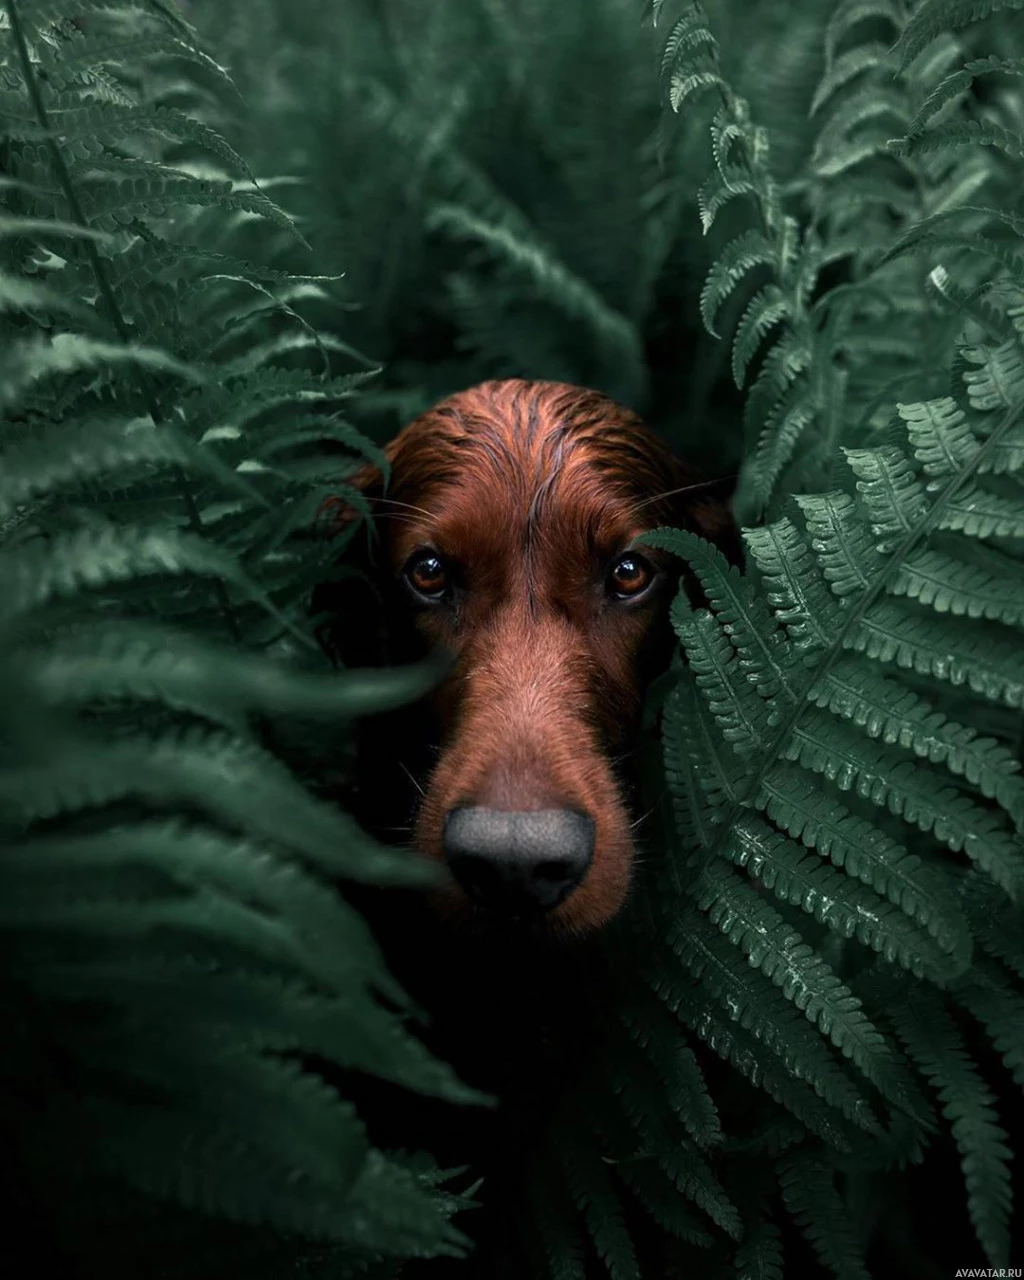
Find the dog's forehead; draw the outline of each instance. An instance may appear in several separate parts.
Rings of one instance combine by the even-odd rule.
[[[408,427],[396,442],[393,458],[395,485],[424,494],[429,488],[456,479],[484,486],[502,483],[526,490],[556,483],[567,471],[581,469],[604,476],[612,485],[636,495],[664,486],[672,466],[669,453],[635,415],[600,392],[561,383],[511,379],[484,383],[448,398]]]
[[[403,516],[396,524],[393,554],[399,559],[419,545],[434,545],[466,561],[495,561],[511,546],[521,546],[534,562],[547,551],[583,559],[610,553],[644,529],[665,521],[648,501],[675,484],[671,454],[635,415],[600,393],[566,384],[508,380],[482,384],[442,402],[403,431],[391,451],[392,473],[390,492]]]

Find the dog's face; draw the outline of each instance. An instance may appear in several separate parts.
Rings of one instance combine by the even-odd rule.
[[[633,851],[631,818],[614,761],[631,746],[646,683],[668,654],[667,610],[679,573],[669,557],[636,542],[642,532],[664,524],[686,525],[717,541],[729,535],[731,518],[633,415],[597,393],[562,384],[514,380],[488,383],[452,397],[408,426],[387,449],[393,475],[385,495],[376,474],[364,472],[359,480],[376,513],[388,591],[425,643],[453,654],[453,667],[435,696],[439,727],[439,754],[415,818],[414,843],[426,855],[446,862],[453,875],[441,901],[455,912],[474,906],[538,921],[561,933],[583,933],[610,921],[627,895]]]

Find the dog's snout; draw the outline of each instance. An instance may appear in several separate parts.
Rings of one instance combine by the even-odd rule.
[[[444,821],[443,852],[453,874],[472,899],[496,909],[511,912],[526,910],[549,911],[565,899],[582,881],[593,858],[595,835],[594,821],[584,813],[569,808],[528,811],[507,811],[481,806],[461,806],[450,811]]]

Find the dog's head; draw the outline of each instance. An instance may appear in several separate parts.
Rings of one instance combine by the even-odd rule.
[[[639,534],[663,524],[685,527],[726,545],[736,536],[728,509],[631,413],[597,392],[554,382],[492,381],[450,397],[405,428],[386,450],[392,474],[385,494],[380,473],[368,467],[356,479],[376,516],[378,574],[391,607],[427,645],[451,652],[454,667],[435,694],[440,755],[424,786],[413,841],[424,854],[446,862],[453,877],[441,900],[455,911],[476,904],[544,921],[559,933],[583,933],[610,921],[626,897],[633,851],[631,820],[614,760],[628,749],[637,728],[645,685],[669,655],[667,608],[679,578],[672,558],[637,543]]]

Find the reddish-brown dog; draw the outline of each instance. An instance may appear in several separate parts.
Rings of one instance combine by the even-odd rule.
[[[356,479],[375,511],[390,585],[421,638],[454,654],[454,667],[434,698],[439,716],[439,756],[424,785],[413,841],[424,854],[447,862],[453,877],[443,901],[456,910],[472,903],[514,916],[544,920],[558,934],[595,930],[613,917],[627,896],[633,852],[630,812],[613,761],[635,734],[645,686],[668,654],[667,608],[679,574],[670,557],[637,543],[639,534],[663,524],[687,527],[730,548],[736,535],[728,509],[634,415],[599,393],[560,383],[509,380],[489,382],[450,397],[406,427],[386,450],[393,474],[385,495],[379,472],[367,468]]]

